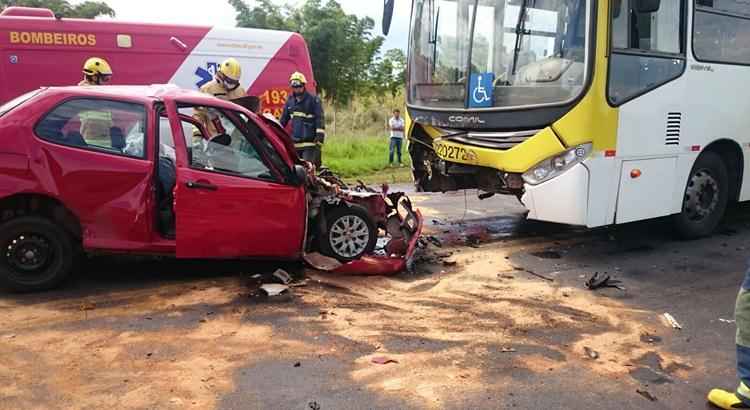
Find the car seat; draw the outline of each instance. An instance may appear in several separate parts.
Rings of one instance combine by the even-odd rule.
[[[120,151],[124,149],[126,145],[126,140],[123,131],[118,127],[111,127],[110,130],[111,147]]]
[[[69,145],[76,146],[84,147],[88,145],[85,141],[81,133],[77,131],[70,131],[65,137],[64,142]]]

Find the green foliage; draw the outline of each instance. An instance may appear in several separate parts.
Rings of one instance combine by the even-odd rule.
[[[73,5],[69,1],[63,0],[0,0],[0,9],[13,6],[37,7],[50,9],[59,17],[92,19],[98,16],[105,15],[114,17],[116,12],[103,1],[86,1]]]
[[[329,138],[323,146],[323,164],[343,178],[353,178],[380,173],[384,170],[388,170],[389,138],[383,133],[376,136],[340,137]],[[407,167],[411,163],[405,145],[402,149],[402,159]]]
[[[375,23],[370,17],[361,18],[345,12],[337,1],[329,0],[324,3],[320,0],[308,0],[298,6],[278,6],[267,0],[258,0],[252,8],[242,0],[228,0],[237,12],[237,24],[241,27],[248,27],[294,31],[299,32],[307,41],[319,92],[330,102],[338,107],[347,106],[356,96],[389,94],[394,95],[404,86],[403,77],[405,58],[401,50],[390,50],[378,58],[384,39],[373,34]]]

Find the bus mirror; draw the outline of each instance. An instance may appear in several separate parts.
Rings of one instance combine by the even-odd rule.
[[[621,13],[622,7],[622,0],[613,0],[611,4],[612,4],[612,18],[615,19],[619,17]]]
[[[383,35],[388,35],[390,28],[393,16],[394,6],[395,0],[384,0],[384,7],[382,25],[382,29]]]
[[[636,0],[636,8],[639,13],[653,13],[658,11],[660,7],[660,0]]]

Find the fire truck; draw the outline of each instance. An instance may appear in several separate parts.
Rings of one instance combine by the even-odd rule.
[[[219,64],[228,57],[235,57],[242,65],[241,85],[246,89],[249,95],[258,97],[261,111],[280,117],[288,92],[288,77],[295,71],[302,72],[310,83],[308,88],[314,93],[315,84],[308,48],[303,38],[297,33],[269,30],[138,23],[114,21],[58,18],[51,10],[42,8],[8,7],[0,15],[0,104],[26,92],[45,86],[76,85],[82,78],[81,70],[85,60],[94,55],[108,60],[114,72],[111,84],[132,85],[143,85],[171,83],[187,89],[196,89],[212,79]]]

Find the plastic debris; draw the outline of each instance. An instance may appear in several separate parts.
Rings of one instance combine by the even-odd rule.
[[[641,390],[639,389],[635,391],[637,392],[637,393],[646,399],[653,402],[657,401],[657,398],[651,394],[651,393],[646,390]]]
[[[516,352],[516,349],[512,348],[505,347],[501,349],[501,353],[512,353]]]
[[[282,269],[277,269],[272,275],[276,278],[282,282],[280,283],[287,285],[291,283],[293,279],[292,278],[287,272]]]
[[[270,297],[277,296],[288,291],[289,287],[287,285],[279,284],[264,284],[259,288],[262,290]]]
[[[725,323],[732,324],[736,323],[736,320],[725,319],[723,318],[718,318],[719,322]]]
[[[668,313],[664,313],[663,316],[669,325],[673,328],[679,330],[683,329],[682,328],[681,324],[678,322],[676,320],[672,315]]]
[[[332,271],[337,269],[343,265],[337,260],[333,258],[325,256],[319,253],[310,253],[304,255],[303,259],[308,265],[317,270],[324,271]]]
[[[588,357],[590,359],[595,360],[599,358],[599,353],[592,349],[588,347],[584,347],[584,351],[587,358]]]

